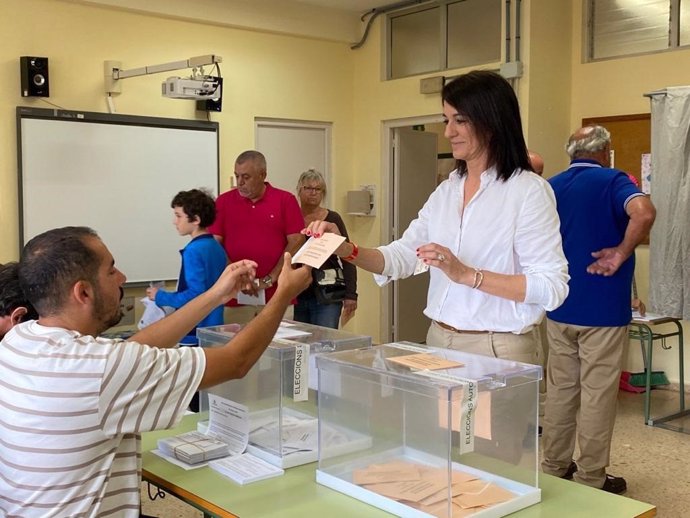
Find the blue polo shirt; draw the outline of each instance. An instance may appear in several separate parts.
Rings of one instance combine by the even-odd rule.
[[[633,197],[643,195],[626,174],[619,170],[603,167],[594,160],[577,159],[572,161],[569,169],[549,179],[555,194],[560,221],[564,253],[567,259],[570,277],[568,297],[558,309],[547,313],[548,318],[561,323],[593,327],[626,326],[631,320],[631,287],[634,269],[634,255],[627,259],[613,276],[607,277],[587,273],[586,268],[595,261],[590,253],[606,248],[615,247],[622,241],[629,219],[625,207]]]

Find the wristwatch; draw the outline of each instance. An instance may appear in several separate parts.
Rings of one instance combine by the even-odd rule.
[[[269,288],[273,285],[273,280],[270,274],[261,278],[261,282]]]

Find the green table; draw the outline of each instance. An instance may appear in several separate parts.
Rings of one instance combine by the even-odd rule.
[[[673,421],[690,415],[690,409],[685,408],[684,354],[684,344],[683,329],[680,319],[671,317],[656,317],[644,319],[634,319],[629,326],[629,338],[640,340],[645,376],[644,418],[647,425],[661,427],[677,431],[689,433],[683,426],[676,426]],[[651,417],[651,378],[653,370],[652,357],[654,342],[658,341],[665,349],[671,347],[666,345],[666,338],[677,337],[678,342],[679,368],[679,406],[678,411],[665,416]],[[650,327],[662,324],[673,324],[677,327],[675,331],[655,331]]]
[[[316,483],[315,478],[316,463],[296,467],[285,470],[285,475],[241,486],[236,484],[207,467],[186,471],[151,453],[159,438],[174,435],[195,429],[198,415],[185,416],[179,428],[143,434],[143,479],[148,481],[211,516],[219,517],[266,518],[318,518],[391,517],[388,513]],[[611,518],[652,517],[657,514],[654,506],[546,475],[540,474],[542,502],[513,514],[511,518],[591,517],[596,516]]]

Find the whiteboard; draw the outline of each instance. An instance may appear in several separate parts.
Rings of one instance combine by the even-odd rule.
[[[180,269],[180,250],[190,239],[178,235],[172,223],[171,199],[181,190],[204,187],[216,197],[219,186],[218,123],[212,122],[129,116],[17,107],[19,170],[20,247],[41,232],[61,226],[88,226],[96,231],[114,256],[116,265],[127,277],[128,283],[176,279]]]

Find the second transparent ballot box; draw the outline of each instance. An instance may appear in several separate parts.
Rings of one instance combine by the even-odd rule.
[[[538,388],[542,368],[534,365],[402,342],[361,350],[340,352],[317,358],[320,391],[318,400],[320,443],[317,482],[400,516],[425,517],[501,517],[540,501],[541,495],[538,485]],[[331,429],[347,430],[350,435],[361,437],[359,450],[345,451],[330,445],[328,438]]]
[[[243,379],[232,380],[210,388],[200,394],[201,411],[208,410],[208,395],[215,395],[227,399],[245,409],[249,417],[249,441],[247,451],[277,466],[285,468],[317,461],[317,395],[318,381],[315,362],[317,355],[372,346],[370,337],[313,325],[283,320],[271,343],[258,361]],[[197,329],[200,347],[216,347],[224,345],[241,331],[241,326],[234,324]]]

